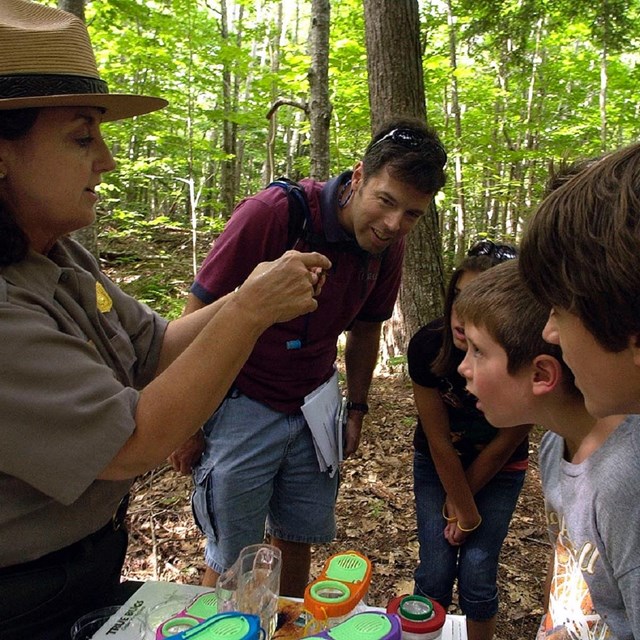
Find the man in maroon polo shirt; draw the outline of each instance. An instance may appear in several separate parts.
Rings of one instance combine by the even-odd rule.
[[[280,257],[288,248],[324,253],[332,263],[318,298],[318,309],[312,314],[273,326],[262,335],[222,405],[204,426],[203,431],[170,456],[175,469],[188,473],[193,469],[195,486],[193,504],[195,519],[207,537],[205,585],[214,585],[219,575],[233,564],[243,547],[264,541],[265,527],[271,543],[282,550],[281,594],[301,597],[309,580],[310,545],[329,542],[335,537],[335,506],[339,474],[320,470],[311,432],[300,409],[306,396],[334,376],[338,336],[347,330],[345,360],[348,409],[344,454],[349,457],[358,447],[363,419],[368,410],[367,396],[377,358],[382,321],[391,317],[401,278],[405,236],[427,211],[436,192],[443,186],[446,154],[436,134],[417,119],[392,119],[376,133],[356,167],[324,183],[302,180],[309,205],[312,229],[289,242],[290,212],[286,190],[272,186],[241,202],[206,258],[191,289],[185,313],[193,312],[235,289],[259,262]]]

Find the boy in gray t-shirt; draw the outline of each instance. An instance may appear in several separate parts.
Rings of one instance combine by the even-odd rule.
[[[477,406],[494,426],[501,428],[527,423],[540,424],[551,431],[542,438],[540,462],[548,527],[554,551],[547,582],[545,612],[537,639],[640,639],[640,533],[635,525],[640,519],[640,416],[613,416],[597,419],[590,415],[557,346],[544,341],[543,333],[549,310],[538,303],[521,280],[515,259],[483,273],[461,293],[455,304],[456,313],[464,324],[468,351],[458,371],[467,379],[467,389],[478,398]]]
[[[637,608],[640,590],[640,529],[632,523],[638,523],[640,463],[640,416],[633,415],[627,417],[592,454],[578,464],[565,458],[566,442],[558,433],[547,432],[542,439],[539,456],[549,531],[555,541],[555,561],[550,595],[555,599],[548,607],[554,613],[553,620],[560,619],[570,621],[576,638],[601,637],[590,635],[590,619],[581,620],[579,607],[588,602],[590,593],[596,610],[606,622],[612,632],[612,637],[632,638],[637,630]],[[589,589],[582,589],[581,572]]]

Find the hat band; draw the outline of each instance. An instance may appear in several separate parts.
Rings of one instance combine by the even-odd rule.
[[[26,98],[35,97],[80,94],[108,94],[108,86],[102,79],[78,76],[48,74],[44,75],[31,74],[29,75],[14,75],[0,77],[0,99]]]

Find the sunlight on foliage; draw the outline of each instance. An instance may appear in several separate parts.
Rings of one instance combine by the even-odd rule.
[[[541,196],[550,171],[564,163],[601,153],[634,140],[637,136],[639,56],[635,44],[640,36],[640,0],[613,0],[608,4],[581,5],[564,0],[551,4],[537,0],[493,2],[486,0],[419,0],[427,115],[449,150],[448,183],[438,204],[444,256],[456,256],[478,232],[507,240],[517,239]],[[196,234],[216,234],[239,199],[263,187],[270,132],[266,113],[278,98],[301,103],[308,99],[310,1],[228,0],[224,17],[216,0],[116,0],[88,3],[86,15],[99,66],[112,91],[164,96],[171,102],[165,110],[105,126],[106,136],[120,167],[105,177],[103,207],[113,213],[112,234],[161,233],[164,225],[197,230]],[[331,172],[335,174],[355,164],[370,137],[369,104],[363,6],[358,0],[341,0],[331,4],[329,88],[332,105],[330,141]],[[275,173],[298,178],[310,169],[309,121],[300,109],[283,105],[277,112],[271,146]]]

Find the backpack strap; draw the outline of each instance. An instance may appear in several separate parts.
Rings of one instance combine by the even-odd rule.
[[[303,187],[298,183],[286,177],[279,177],[268,185],[268,187],[278,187],[284,189],[287,195],[289,212],[288,229],[286,249],[292,249],[300,239],[309,244],[312,250],[315,250],[321,245],[326,243],[323,235],[314,233],[311,213],[306,193]]]

